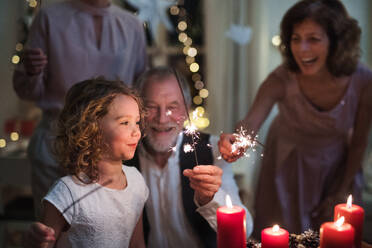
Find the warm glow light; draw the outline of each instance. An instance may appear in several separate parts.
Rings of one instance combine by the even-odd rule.
[[[199,96],[203,98],[207,98],[209,94],[209,91],[206,89],[201,89],[199,92]]]
[[[11,132],[10,135],[10,139],[13,141],[17,141],[19,138],[19,134],[16,132]]]
[[[348,208],[352,208],[352,195],[350,194],[347,200],[347,205],[346,203],[347,207]]]
[[[204,85],[205,84],[201,81],[196,81],[194,85],[195,88],[199,90],[203,89]]]
[[[12,58],[12,63],[14,64],[18,64],[20,60],[20,57],[18,55],[14,55]]]
[[[179,13],[179,8],[175,5],[176,6],[172,6],[170,9],[171,16],[172,15],[178,15]]]
[[[184,45],[187,46],[191,46],[193,41],[192,40],[190,37],[187,37],[186,41],[184,41]]]
[[[280,36],[278,35],[276,35],[272,37],[272,44],[275,46],[279,46],[281,42]]]
[[[183,31],[187,29],[187,23],[184,21],[180,21],[177,26],[180,31]]]
[[[278,232],[280,228],[279,229],[279,225],[275,224],[272,229],[273,232]]]
[[[187,56],[186,59],[186,63],[189,64],[193,64],[191,63],[195,62],[195,58],[193,57]]]
[[[201,97],[197,95],[197,97],[196,95],[193,99],[194,104],[199,105],[201,104],[203,100],[202,99]]]
[[[181,42],[185,42],[186,41],[188,37],[186,33],[182,32],[178,35],[179,42],[180,41]]]
[[[192,123],[191,125],[195,126],[197,130],[203,129],[209,126],[210,124],[210,122],[208,118],[203,117],[205,110],[202,106],[199,106],[189,113],[191,122]],[[184,123],[184,127],[187,129],[189,129],[189,122],[187,119]],[[196,132],[197,131],[192,131],[192,132]],[[186,129],[184,132],[186,133]]]
[[[2,148],[6,147],[6,140],[4,139],[0,139],[0,148]]]
[[[188,56],[193,57],[195,57],[197,54],[197,49],[193,47],[190,47],[187,52]]]
[[[190,67],[190,71],[193,72],[197,72],[199,69],[199,64],[195,62],[191,64]]]
[[[343,224],[345,220],[344,216],[342,216],[334,223],[337,227],[341,227]]]
[[[201,118],[200,128],[205,128],[209,126],[210,124],[210,122],[208,118]]]
[[[37,1],[35,0],[30,0],[29,2],[29,6],[33,8],[35,8],[37,5]]]
[[[186,46],[183,48],[183,52],[186,56],[190,47]]]
[[[197,73],[196,73],[192,75],[192,79],[195,83],[196,82],[201,80],[201,75]]]
[[[195,120],[194,121],[195,125],[199,128],[197,129],[203,129],[209,126],[210,122],[209,123],[209,119],[201,117],[200,117]]]
[[[23,44],[21,43],[17,43],[15,47],[16,51],[22,51],[23,47]]]
[[[201,106],[197,106],[199,107],[195,107],[197,108],[195,109],[198,115],[198,116],[202,117],[204,115],[205,111],[205,109]]]
[[[226,206],[229,208],[233,208],[232,202],[230,196],[227,194],[225,198]]]

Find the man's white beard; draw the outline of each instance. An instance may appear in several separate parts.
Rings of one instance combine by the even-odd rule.
[[[160,140],[153,137],[151,132],[148,132],[145,138],[147,140],[145,141],[150,148],[157,152],[166,152],[170,151],[171,148],[176,145],[178,135],[181,130],[175,130],[170,134],[169,135],[169,139]]]

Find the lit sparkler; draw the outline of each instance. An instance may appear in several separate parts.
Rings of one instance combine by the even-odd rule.
[[[174,147],[170,147],[169,151],[171,151],[176,152],[176,148],[177,150],[176,146],[172,146]]]
[[[194,151],[194,147],[190,144],[185,144],[183,148],[185,153],[191,152]]]
[[[188,119],[188,123],[189,123],[185,128],[184,134],[191,136],[192,140],[192,144],[186,144],[184,145],[184,149],[185,153],[194,151],[195,161],[197,166],[198,164],[197,154],[195,148],[196,143],[196,139],[198,139],[198,135],[196,131],[197,130],[196,126],[192,124],[189,113],[188,105],[186,101],[184,93],[180,82],[180,78],[177,71],[174,69],[173,69],[175,77],[183,97],[185,109],[186,109],[186,114]],[[186,145],[190,145],[192,148],[193,149],[188,149],[190,148]],[[193,114],[193,118],[195,116],[197,116],[197,114]],[[185,148],[186,146],[186,150]]]
[[[197,127],[192,123],[188,123],[190,124],[186,125],[184,132],[187,135],[191,135],[195,137],[195,138],[199,138],[199,133],[197,131]]]
[[[234,135],[235,139],[234,143],[232,145],[232,153],[236,153],[239,155],[244,154],[244,156],[249,157],[249,154],[245,152],[247,149],[252,148],[254,152],[255,150],[256,152],[255,148],[258,143],[262,146],[264,146],[257,140],[258,136],[259,135],[252,136],[242,127],[240,127]]]

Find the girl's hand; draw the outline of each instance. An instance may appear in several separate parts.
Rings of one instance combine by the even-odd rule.
[[[190,187],[195,190],[195,198],[198,203],[202,206],[210,202],[213,198],[215,194],[220,188],[222,182],[222,178],[223,170],[219,167],[212,165],[200,165],[195,167],[192,169],[187,169],[183,171],[183,175],[188,177],[190,181]]]
[[[223,159],[228,162],[233,162],[237,160],[239,158],[244,155],[244,148],[242,148],[233,152],[232,149],[232,144],[235,142],[236,138],[237,137],[232,134],[228,134],[222,133],[220,136],[220,141],[219,139],[218,144],[219,150]]]
[[[24,238],[23,239],[23,246],[27,248],[45,248],[54,243],[55,241],[55,233],[53,229],[39,222],[32,223],[29,229],[25,234]]]

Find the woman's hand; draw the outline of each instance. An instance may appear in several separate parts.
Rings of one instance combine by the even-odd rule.
[[[220,141],[219,139],[218,144],[219,150],[223,159],[228,162],[233,162],[237,160],[239,158],[243,156],[246,148],[241,147],[235,150],[233,149],[233,145],[236,140],[236,136],[233,134],[228,134],[222,133],[220,136]]]

